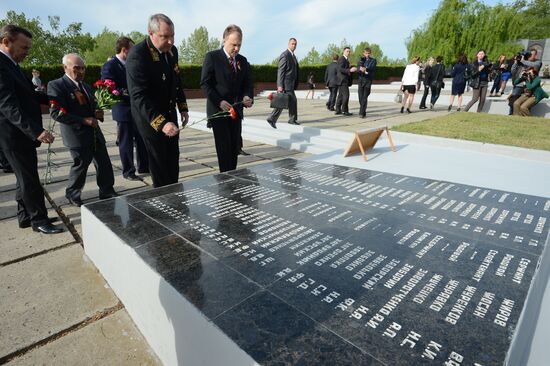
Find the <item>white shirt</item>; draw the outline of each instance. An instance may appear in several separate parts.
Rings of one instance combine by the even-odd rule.
[[[405,85],[416,85],[418,82],[420,67],[416,64],[408,64],[405,69],[402,79],[402,84]]]
[[[121,65],[125,65],[126,62],[122,58],[117,55],[114,56],[123,64]]]

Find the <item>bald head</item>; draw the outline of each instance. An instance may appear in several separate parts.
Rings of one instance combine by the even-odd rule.
[[[64,56],[62,60],[65,72],[70,78],[78,82],[84,81],[85,71],[85,65],[84,61],[81,56],[75,53],[69,53]]]

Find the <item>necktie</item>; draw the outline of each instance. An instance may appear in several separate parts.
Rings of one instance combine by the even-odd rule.
[[[81,92],[87,103],[88,102],[89,102],[88,96],[83,86],[82,82],[79,82],[78,85],[79,89]]]
[[[234,57],[230,57],[229,59],[231,67],[233,72],[236,73],[237,71],[235,62],[235,58]]]

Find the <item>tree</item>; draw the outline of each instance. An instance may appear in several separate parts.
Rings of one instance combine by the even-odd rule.
[[[520,34],[520,38],[529,39],[539,39],[550,38],[550,2],[547,0],[533,0],[528,2],[524,0],[520,0],[515,2],[514,6],[523,10],[520,14],[521,19],[520,20],[521,27]]]
[[[201,26],[195,29],[187,39],[188,40],[183,40],[179,48],[180,61],[189,64],[202,64],[206,53],[219,48],[221,44],[220,40],[216,38],[209,38],[208,31],[206,27]]]
[[[495,59],[501,54],[511,55],[516,52],[519,46],[515,42],[521,34],[521,16],[517,16],[520,9],[517,4],[505,5],[499,4],[493,7],[488,6],[477,0],[443,0],[429,20],[423,25],[413,31],[406,44],[407,46],[409,59],[417,55],[424,59],[433,56],[441,55],[446,62],[452,63],[460,53],[464,53],[471,59],[480,48],[484,48],[491,59]]]
[[[56,64],[60,64],[64,54],[72,52],[82,54],[89,50],[93,49],[95,44],[94,40],[89,33],[82,33],[82,23],[71,23],[63,30],[60,25],[60,18],[57,16],[48,16],[49,29],[45,29],[42,24],[39,17],[28,19],[23,12],[19,14],[14,11],[8,11],[5,18],[0,20],[0,27],[9,24],[16,24],[29,30],[33,35],[33,46],[29,55],[24,61],[23,65]]]
[[[341,55],[344,47],[340,47],[333,43],[330,43],[322,54],[321,57],[321,63],[324,64],[328,64],[332,62],[334,54],[335,55]]]
[[[95,49],[87,51],[84,55],[86,62],[90,64],[102,64],[109,58],[115,54],[115,47],[116,41],[122,34],[117,32],[111,31],[106,28],[104,28],[101,33],[100,33],[94,37],[95,45]]]
[[[314,48],[316,47],[312,47],[308,52],[304,58],[299,61],[300,65],[316,65],[321,64],[321,58],[319,52]]]

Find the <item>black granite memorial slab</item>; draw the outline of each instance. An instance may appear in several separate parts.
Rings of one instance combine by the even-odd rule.
[[[286,159],[246,169],[194,179],[186,182],[85,206],[132,247],[146,263],[207,316],[256,361],[263,364],[382,364],[389,365],[444,364],[501,365],[507,356],[538,265],[546,253],[550,213],[550,199],[452,183],[290,159]]]

